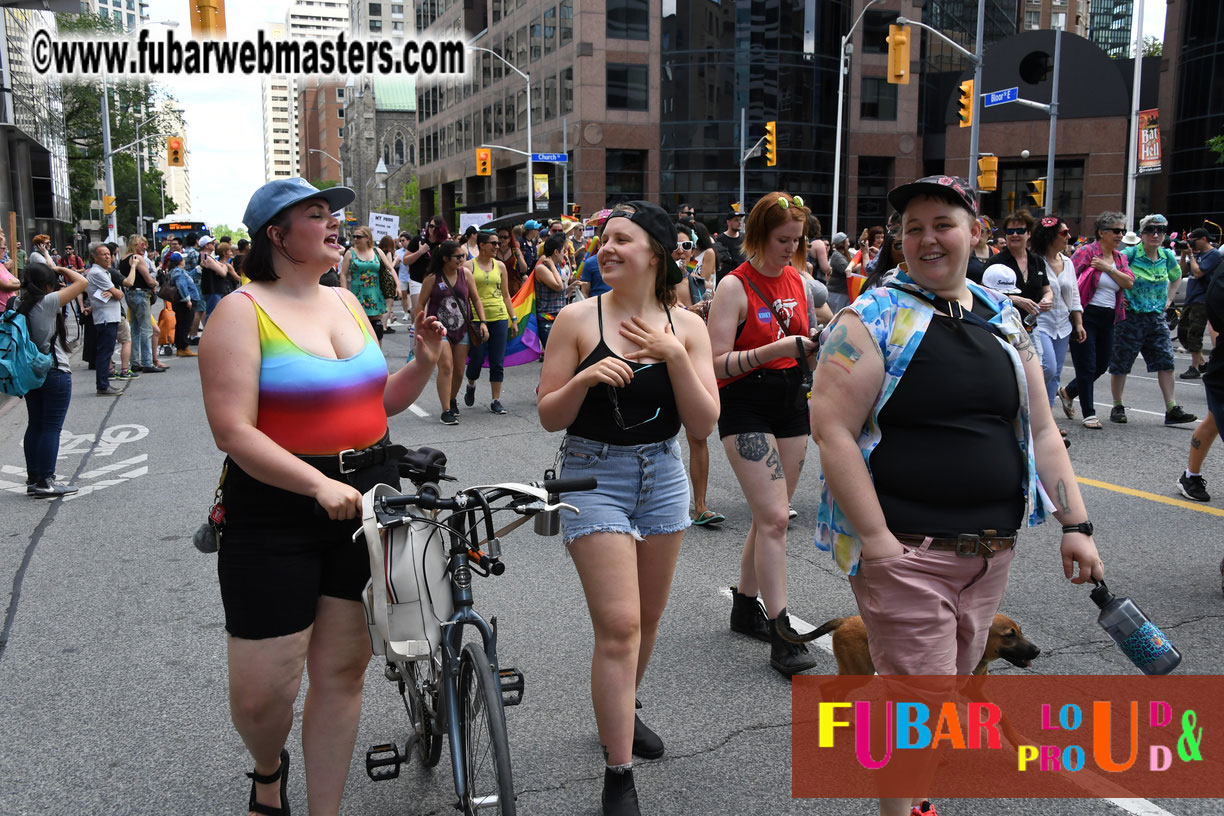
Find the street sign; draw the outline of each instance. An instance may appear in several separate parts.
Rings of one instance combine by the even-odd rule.
[[[551,163],[568,163],[568,155],[565,153],[531,153],[532,162]]]
[[[1018,87],[1012,87],[1012,88],[985,94],[983,104],[984,107],[989,107],[1001,104],[1018,101]]]

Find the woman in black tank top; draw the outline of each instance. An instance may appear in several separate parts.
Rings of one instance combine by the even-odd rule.
[[[642,201],[619,206],[606,221],[598,259],[609,293],[567,306],[555,320],[545,358],[537,397],[541,423],[548,431],[564,430],[562,476],[594,476],[600,484],[595,491],[562,494],[563,500],[580,508],[579,516],[563,515],[563,534],[583,585],[595,633],[591,695],[607,764],[603,800],[604,814],[638,814],[637,799],[630,768],[632,755],[653,759],[663,755],[663,742],[634,715],[635,692],[649,660],[668,593],[684,530],[688,525],[689,490],[676,437],[682,425],[694,436],[706,438],[714,428],[719,408],[708,335],[700,318],[675,306],[674,285],[683,278],[671,257],[677,234],[663,209]]]

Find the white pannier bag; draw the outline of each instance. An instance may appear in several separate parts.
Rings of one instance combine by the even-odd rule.
[[[374,510],[374,500],[379,497],[400,495],[399,490],[380,483],[363,496],[363,527],[356,535],[364,535],[370,559],[371,579],[362,595],[373,653],[391,659],[426,660],[441,643],[441,625],[453,615],[453,601],[447,567],[448,541],[437,527],[417,521],[380,532]]]

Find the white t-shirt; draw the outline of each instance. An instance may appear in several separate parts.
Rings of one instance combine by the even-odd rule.
[[[36,263],[40,263],[49,266],[54,266],[48,258],[37,250],[30,252],[27,258],[27,264]]]
[[[1088,305],[1104,307],[1111,309],[1115,309],[1116,297],[1119,287],[1115,280],[1107,272],[1102,272],[1099,279],[1097,287]]]

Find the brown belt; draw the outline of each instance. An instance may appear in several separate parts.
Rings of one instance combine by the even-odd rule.
[[[980,534],[962,534],[954,538],[932,538],[928,549],[935,550],[950,550],[963,557],[980,556],[989,559],[996,553],[1014,548],[1017,540],[1017,535],[997,535],[995,530],[985,530]],[[911,534],[900,534],[895,537],[903,544],[919,547],[923,544],[926,536]]]

